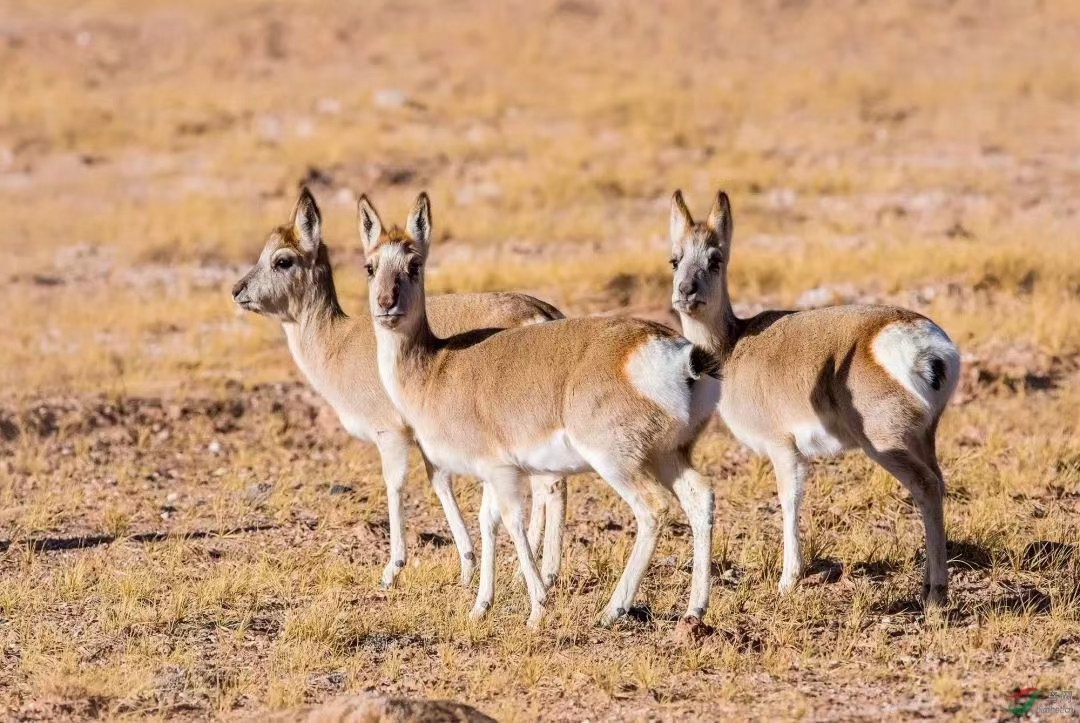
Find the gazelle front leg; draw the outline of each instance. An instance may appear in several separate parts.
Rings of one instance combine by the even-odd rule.
[[[441,504],[459,555],[460,563],[460,577],[462,585],[468,586],[472,578],[475,558],[469,534],[452,488],[451,476],[447,472],[435,467],[424,454],[423,458],[428,478]]]
[[[778,589],[783,593],[792,590],[798,582],[802,573],[802,564],[799,535],[799,512],[804,493],[806,479],[809,469],[808,460],[793,446],[782,446],[771,449],[769,454],[777,479],[777,484],[783,519],[783,568]]]
[[[404,524],[404,511],[402,493],[407,475],[409,439],[404,433],[391,431],[381,431],[376,434],[376,444],[380,454],[382,470],[387,490],[390,536],[390,560],[384,569],[380,584],[384,589],[392,586],[396,577],[405,566],[407,558]]]
[[[479,584],[475,604],[469,616],[471,620],[476,620],[484,616],[492,606],[494,591],[495,553],[495,537],[500,517],[494,494],[489,485],[484,481],[479,520],[481,543],[481,558]]]
[[[522,495],[522,475],[519,470],[511,468],[500,468],[491,472],[485,476],[485,487],[491,489],[503,524],[511,538],[516,550],[521,570],[524,576],[530,600],[530,613],[527,623],[528,627],[534,629],[538,627],[543,616],[546,599],[546,590],[536,566],[528,541],[525,525]]]

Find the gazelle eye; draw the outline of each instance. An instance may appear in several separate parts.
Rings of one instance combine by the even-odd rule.
[[[672,267],[673,270],[677,270],[681,259],[675,258],[674,257],[670,259],[670,263]]]
[[[421,266],[419,262],[414,262],[409,263],[408,270],[408,274],[410,278],[415,279],[418,277],[420,270]]]
[[[278,269],[285,270],[293,266],[294,261],[292,256],[284,255],[275,259],[274,263],[274,267]]]
[[[719,271],[722,261],[722,257],[718,254],[711,257],[709,263],[708,267],[710,272],[715,273]]]
[[[373,278],[375,271],[373,264],[367,263],[365,267],[368,278]]]

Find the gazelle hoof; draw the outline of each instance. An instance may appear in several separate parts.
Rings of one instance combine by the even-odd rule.
[[[598,620],[598,626],[605,628],[609,628],[621,617],[627,613],[624,607],[619,607],[613,610],[609,608],[602,614]]]
[[[467,561],[463,558],[461,562],[461,566],[460,579],[462,586],[468,587],[470,585],[473,574],[474,568],[472,563]]]
[[[476,621],[484,617],[491,607],[491,601],[484,601],[482,602],[477,602],[469,614],[469,620]]]
[[[942,607],[948,604],[948,588],[947,584],[932,585],[925,583],[922,587],[921,598],[925,607]]]

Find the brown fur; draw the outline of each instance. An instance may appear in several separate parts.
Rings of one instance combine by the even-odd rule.
[[[797,518],[809,458],[858,447],[896,476],[912,493],[927,525],[928,563],[924,595],[936,602],[944,601],[946,581],[942,503],[944,484],[936,458],[934,436],[939,419],[959,376],[959,355],[942,331],[921,315],[898,307],[854,305],[802,311],[767,311],[749,319],[738,319],[732,310],[727,287],[727,265],[730,259],[733,223],[728,195],[720,191],[705,223],[694,223],[679,192],[673,196],[670,224],[674,272],[673,303],[679,312],[687,338],[713,352],[720,364],[723,381],[719,412],[734,434],[757,452],[768,455],[776,468],[785,520],[785,558],[781,589],[792,586],[801,568],[798,549]]]
[[[475,331],[444,338],[429,326],[423,270],[430,242],[431,218],[428,197],[422,193],[405,226],[406,240],[389,242],[375,209],[365,197],[358,204],[369,274],[369,300],[376,325],[380,376],[392,400],[413,429],[424,453],[441,466],[479,477],[485,486],[481,517],[483,548],[481,586],[472,615],[481,616],[490,608],[493,592],[495,524],[500,517],[515,544],[531,600],[530,626],[539,623],[546,596],[521,530],[519,480],[522,472],[568,473],[593,468],[633,507],[639,530],[629,562],[603,617],[608,622],[627,612],[654,547],[658,523],[657,489],[674,490],[692,522],[695,544],[693,584],[688,614],[700,617],[708,603],[712,510],[712,492],[689,465],[688,449],[706,421],[718,396],[716,381],[702,381],[691,367],[692,346],[665,326],[627,318],[567,319],[495,332]]]
[[[319,230],[321,219],[313,197],[304,189],[290,223],[275,228],[268,237],[258,263],[234,286],[234,297],[242,307],[280,319],[296,362],[315,389],[330,403],[351,435],[374,442],[379,447],[391,510],[391,559],[383,575],[383,585],[389,585],[405,564],[403,510],[399,492],[407,470],[407,453],[411,432],[379,383],[373,322],[366,309],[356,316],[346,316],[338,301],[327,246],[321,242]],[[477,329],[493,330],[563,317],[560,312],[551,305],[518,293],[444,295],[431,300],[432,325],[442,334],[453,335]],[[551,577],[557,572],[566,486],[555,479],[536,479],[530,537],[537,548],[543,524],[545,500],[549,510],[549,531],[545,570]],[[447,478],[429,467],[429,474],[445,509],[462,559],[462,576],[466,583],[472,574],[472,548]],[[274,266],[283,256],[293,264],[285,270]]]

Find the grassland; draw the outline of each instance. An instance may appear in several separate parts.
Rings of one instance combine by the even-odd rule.
[[[323,0],[283,3],[5,1],[0,8],[0,216],[6,265],[0,274],[6,338],[0,346],[0,717],[23,721],[63,718],[238,719],[358,690],[463,700],[502,720],[999,718],[1016,686],[1080,693],[1080,187],[1080,10],[1074,2],[816,2],[619,4],[586,0],[339,5]],[[672,617],[689,588],[687,527],[671,524],[640,595],[656,616],[603,631],[592,626],[630,547],[631,514],[591,475],[572,479],[565,567],[545,630],[524,635],[525,591],[509,584],[513,558],[503,536],[495,611],[483,623],[467,622],[470,592],[456,584],[456,557],[418,459],[413,460],[408,508],[412,560],[397,590],[376,590],[387,547],[384,494],[374,451],[349,440],[295,371],[277,326],[233,308],[227,290],[259,252],[266,230],[285,219],[302,180],[318,194],[346,311],[365,303],[352,205],[357,192],[370,192],[384,217],[400,218],[420,188],[431,192],[438,237],[430,282],[440,291],[515,288],[538,294],[572,314],[628,312],[672,322],[664,240],[668,197],[677,186],[702,210],[718,185],[732,193],[737,220],[731,286],[739,310],[860,300],[899,302],[936,318],[965,351],[966,377],[940,433],[954,597],[947,611],[925,617],[916,604],[922,528],[903,489],[859,456],[817,465],[802,526],[810,572],[794,595],[779,598],[780,515],[770,470],[715,426],[697,453],[718,494],[715,592],[707,620],[718,632],[693,646],[674,640]],[[475,519],[479,494],[466,479],[457,484],[468,519]]]

